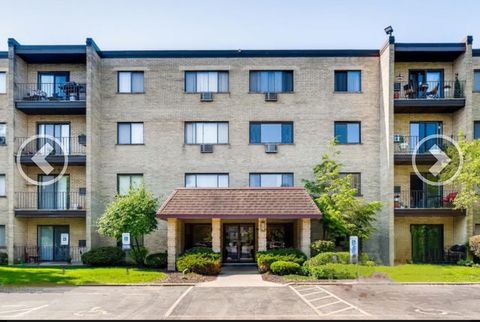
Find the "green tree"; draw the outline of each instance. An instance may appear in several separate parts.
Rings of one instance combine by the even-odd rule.
[[[358,197],[356,188],[352,186],[352,180],[351,175],[342,176],[341,171],[342,165],[334,159],[340,152],[333,150],[334,157],[327,153],[322,156],[322,161],[313,168],[315,180],[304,180],[305,187],[312,197],[323,214],[323,224],[326,238],[357,236],[362,239],[367,239],[375,230],[374,223],[376,219],[376,213],[382,208],[382,203],[377,201],[367,202],[362,198]]]
[[[459,152],[454,146],[450,146],[446,152],[452,161],[448,164],[442,172],[440,178],[445,181],[454,178],[451,181],[450,186],[454,187],[457,192],[457,195],[453,201],[453,204],[456,209],[464,209],[473,211],[480,203],[480,140],[467,140],[460,130],[458,142]],[[461,157],[463,157],[463,164],[460,163]],[[457,176],[454,175],[458,172]]]
[[[132,241],[132,252],[134,259],[139,265],[143,265],[142,256],[137,257],[135,254],[145,254],[145,249],[141,246],[139,241],[143,236],[152,232],[157,228],[156,212],[158,208],[159,200],[146,191],[144,185],[138,189],[130,189],[126,195],[116,195],[114,200],[108,205],[104,213],[98,222],[99,229],[99,233],[106,236],[114,238],[118,240],[122,237],[122,233],[130,233]]]

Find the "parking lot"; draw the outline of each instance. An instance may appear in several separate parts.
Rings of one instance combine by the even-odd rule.
[[[394,285],[358,284],[356,285],[316,286],[304,285],[277,287],[224,287],[220,288],[179,286],[172,287],[154,286],[145,287],[139,286],[117,287],[109,286],[13,289],[2,289],[0,295],[0,319],[341,319],[471,319],[480,318],[480,307],[477,302],[480,297],[480,285]]]

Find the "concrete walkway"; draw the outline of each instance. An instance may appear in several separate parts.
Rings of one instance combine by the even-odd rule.
[[[202,283],[197,285],[197,287],[282,287],[282,285],[275,283],[264,281],[256,266],[223,266],[221,272],[215,281],[208,282]]]

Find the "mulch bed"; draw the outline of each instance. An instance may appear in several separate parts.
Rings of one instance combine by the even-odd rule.
[[[349,282],[356,281],[362,283],[380,283],[391,282],[390,278],[386,274],[380,273],[375,273],[370,277],[361,277],[357,280],[322,280],[316,279],[312,277],[311,278],[301,279],[295,280],[280,276],[268,272],[261,275],[264,281],[272,282],[280,284],[295,283],[314,283],[337,282]]]
[[[200,283],[205,282],[212,281],[216,279],[216,276],[206,276],[200,275],[193,273],[184,274],[176,272],[172,273],[167,273],[168,277],[160,282],[161,283],[169,284],[170,283],[180,284],[185,283]]]

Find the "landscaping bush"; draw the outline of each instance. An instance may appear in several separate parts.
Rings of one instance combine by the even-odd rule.
[[[213,254],[215,253],[212,249],[208,247],[198,246],[199,247],[194,247],[189,249],[185,251],[185,254]]]
[[[307,257],[304,253],[297,249],[291,248],[286,248],[282,249],[277,249],[265,251],[259,251],[256,255],[258,267],[260,272],[264,273],[265,272],[270,271],[270,267],[272,263],[279,261],[292,262],[302,265],[306,261]]]
[[[317,279],[353,279],[357,277],[356,269],[356,265],[334,264],[330,263],[328,264],[311,267],[309,269],[309,275]]]
[[[6,253],[0,252],[0,266],[7,265],[8,265],[8,254]]]
[[[360,254],[359,259],[359,263],[361,263],[363,265],[369,261],[370,261],[369,258],[368,253],[364,252]]]
[[[189,272],[195,273],[203,275],[216,275],[220,273],[221,267],[221,258],[220,254],[211,252],[213,253],[186,253],[179,257],[176,262],[177,269],[182,272],[186,270]]]
[[[305,262],[304,265],[306,268],[319,266],[332,263],[345,264],[349,264],[350,262],[350,254],[347,252],[327,252],[325,253],[321,253],[313,257]]]
[[[145,263],[147,267],[156,268],[166,268],[167,266],[167,253],[165,252],[163,253],[154,253],[147,256],[145,260]]]
[[[82,255],[82,261],[85,265],[98,266],[115,266],[119,265],[124,264],[125,256],[125,252],[120,249],[116,247],[101,247],[90,250]]]
[[[334,252],[335,250],[335,243],[331,241],[325,240],[319,240],[312,242],[311,245],[312,254],[315,255],[320,253],[329,252]]]
[[[362,264],[362,265],[370,267],[372,267],[376,266],[376,263],[373,261],[367,261],[363,263]]]
[[[297,263],[293,262],[281,261],[277,261],[273,263],[272,263],[270,267],[271,270],[273,274],[280,275],[280,276],[294,274],[298,274],[301,270],[301,266]]]
[[[147,248],[143,246],[138,246],[140,247],[132,247],[132,248],[129,253],[130,258],[135,262],[135,264],[141,267],[145,265],[145,261],[148,253],[149,252]]]

